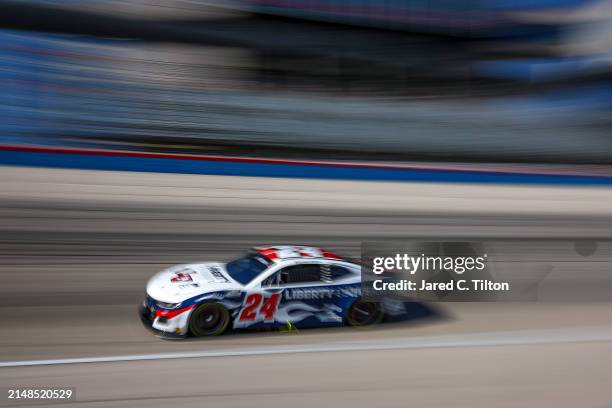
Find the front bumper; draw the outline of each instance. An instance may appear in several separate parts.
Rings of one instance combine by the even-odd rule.
[[[184,313],[173,318],[169,319],[158,317],[156,317],[156,313],[155,307],[148,305],[146,301],[139,306],[139,315],[142,322],[146,328],[153,332],[157,336],[165,338],[186,338],[188,332],[187,325],[189,313]]]

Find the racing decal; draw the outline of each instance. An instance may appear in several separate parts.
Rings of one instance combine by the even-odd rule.
[[[229,282],[229,280],[228,280],[217,266],[211,266],[210,265],[209,270],[212,276],[217,279],[217,282]]]
[[[344,316],[343,308],[335,303],[342,298],[348,299],[360,296],[360,286],[345,287],[297,288],[288,288],[276,293],[255,292],[246,295],[240,307],[234,314],[234,328],[245,328],[252,327],[259,323],[294,324],[312,318],[324,323],[341,324]]]
[[[185,284],[180,284],[177,286],[181,289],[198,288],[200,285],[197,283],[187,283]]]
[[[361,290],[359,287],[345,287],[335,288],[294,288],[285,290],[284,295],[284,299],[289,300],[321,300],[337,298],[354,297],[360,296]]]
[[[295,301],[297,302],[289,302],[278,309],[274,320],[281,323],[297,323],[309,317],[314,317],[321,322],[329,323],[334,322],[338,323],[342,322],[342,308],[332,303],[326,303],[319,307],[307,304],[303,302]]]
[[[275,246],[277,247],[255,248],[260,254],[273,261],[289,258],[319,258],[334,259],[339,260],[343,258],[329,251],[320,248],[303,246]]]
[[[342,324],[346,310],[355,298],[359,297],[361,293],[361,288],[359,284],[349,284],[351,285],[282,288],[257,290],[247,293],[237,290],[212,292],[196,296],[183,302],[183,306],[200,304],[206,301],[213,301],[221,303],[229,310],[232,317],[232,326],[236,329],[254,328],[264,324],[271,325],[301,324],[301,327],[317,326],[317,324]]]
[[[184,269],[184,270],[176,272],[175,273],[175,277],[171,278],[171,282],[175,283],[180,282],[190,282],[194,280],[191,276],[191,274],[195,273],[195,272],[188,269]]]
[[[281,293],[272,293],[265,301],[262,293],[254,293],[245,297],[245,300],[243,308],[239,315],[238,319],[242,321],[255,321],[260,316],[264,318],[257,320],[270,321],[274,321],[274,315],[277,309],[281,295]]]
[[[297,247],[292,250],[295,252],[301,257],[320,257],[322,256],[322,252],[319,248],[307,247]]]
[[[177,316],[194,308],[195,306],[196,305],[191,305],[186,307],[178,309],[160,309],[156,310],[155,315],[155,317],[164,317],[168,319],[171,319]]]

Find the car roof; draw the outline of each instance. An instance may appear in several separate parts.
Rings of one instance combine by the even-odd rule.
[[[290,259],[317,259],[340,260],[344,260],[343,258],[332,252],[317,247],[307,246],[285,245],[277,245],[279,246],[261,247],[252,248],[252,249],[272,262]]]

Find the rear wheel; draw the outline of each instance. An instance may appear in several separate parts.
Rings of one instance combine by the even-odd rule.
[[[196,337],[211,336],[216,336],[222,334],[228,327],[230,319],[229,311],[222,305],[218,303],[204,303],[194,310],[190,316],[189,325],[189,330],[192,335]]]
[[[382,309],[382,305],[378,302],[366,301],[362,299],[358,299],[350,307],[347,314],[347,322],[349,325],[357,327],[368,326],[380,323],[384,317],[384,313]]]

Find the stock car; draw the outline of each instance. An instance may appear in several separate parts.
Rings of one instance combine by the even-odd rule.
[[[328,251],[314,247],[286,246],[254,248],[244,255],[227,263],[213,262],[179,265],[157,273],[148,281],[145,299],[140,308],[141,321],[157,334],[166,337],[195,337],[219,335],[230,329],[258,329],[287,327],[289,323],[296,328],[318,327],[343,325],[360,326],[372,325],[381,322],[385,315],[385,303],[368,301],[361,298],[361,267]]]

